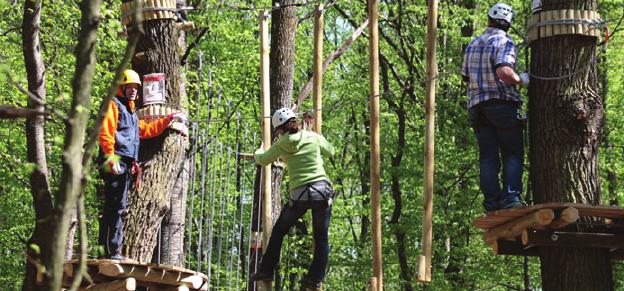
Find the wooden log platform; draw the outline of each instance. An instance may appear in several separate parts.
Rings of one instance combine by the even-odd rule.
[[[167,290],[208,290],[207,276],[201,273],[175,266],[152,264],[142,264],[134,260],[126,260],[92,259],[87,261],[87,271],[94,282],[90,283],[83,279],[80,290],[136,290],[137,287],[149,287],[150,289]],[[63,282],[64,287],[69,287],[79,267],[79,260],[72,260],[67,262],[64,267]]]
[[[624,208],[609,206],[599,206],[576,203],[544,203],[535,205],[509,209],[500,210],[488,212],[474,220],[473,225],[478,228],[485,229],[489,229],[507,222],[527,215],[541,209],[549,209],[558,210],[571,207],[578,210],[578,216],[584,216],[599,217],[615,219],[624,219]]]
[[[583,247],[608,249],[612,260],[624,260],[624,234],[619,230],[622,225],[612,223],[624,221],[624,208],[609,206],[599,206],[574,203],[545,203],[536,205],[489,212],[479,217],[473,222],[473,226],[486,230],[484,234],[484,242],[492,245],[493,253],[501,255],[532,256],[538,256],[540,247]],[[604,218],[600,232],[566,232],[560,230],[569,225],[577,222],[581,216]]]

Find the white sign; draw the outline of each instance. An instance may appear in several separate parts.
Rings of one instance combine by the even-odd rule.
[[[164,73],[155,73],[151,74],[144,75],[143,84],[143,105],[156,104],[161,104],[165,102],[165,77],[166,77]]]
[[[533,14],[537,13],[538,11],[542,10],[542,0],[532,0],[532,6],[531,10]]]

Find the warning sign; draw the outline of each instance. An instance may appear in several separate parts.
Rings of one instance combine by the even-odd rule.
[[[143,88],[143,105],[156,104],[161,104],[165,102],[165,73],[154,73],[150,74],[144,75]]]

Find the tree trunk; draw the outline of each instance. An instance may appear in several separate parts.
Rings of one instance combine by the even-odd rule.
[[[63,170],[59,189],[54,198],[54,206],[52,214],[45,219],[45,226],[47,230],[44,234],[41,246],[41,258],[45,271],[42,286],[37,290],[51,290],[55,291],[60,289],[63,272],[64,256],[70,219],[82,189],[83,167],[82,163],[83,153],[83,148],[89,116],[91,89],[95,67],[95,54],[97,31],[100,19],[101,0],[82,1],[80,7],[82,15],[80,32],[78,38],[78,44],[76,50],[76,69],[72,83],[73,97],[71,107],[66,124],[64,147],[62,155]]]
[[[295,37],[297,24],[297,20],[294,0],[273,0],[271,5],[282,7],[272,11],[271,34],[271,48],[269,56],[270,62],[269,66],[271,113],[280,108],[285,107],[290,107],[292,103],[294,72]],[[272,220],[274,224],[278,217],[281,209],[281,202],[280,191],[284,173],[283,168],[273,165],[272,167],[272,183],[271,187],[272,195]],[[254,187],[254,218],[260,207],[256,203],[261,202],[257,199],[259,192],[260,183],[256,183]],[[259,255],[255,253],[256,249],[252,248],[252,255]],[[250,274],[255,271],[250,265]],[[256,170],[256,176],[260,175],[260,170]],[[252,231],[257,231],[256,227],[252,226]],[[258,176],[255,180],[259,181]],[[268,226],[262,226],[263,229]]]
[[[159,228],[163,218],[169,209],[170,193],[178,173],[183,163],[188,142],[187,138],[175,133],[167,131],[162,135],[151,139],[141,141],[139,159],[143,163],[140,189],[133,188],[128,194],[128,210],[124,230],[125,234],[124,241],[126,255],[141,262],[150,262],[157,242]],[[140,38],[137,47],[137,55],[142,53],[142,57],[135,57],[132,62],[133,68],[141,75],[153,73],[162,73],[166,74],[165,89],[166,105],[175,109],[180,109],[180,78],[179,74],[180,60],[178,41],[178,32],[173,19],[157,19],[143,22],[144,34]]]
[[[170,195],[170,209],[165,216],[161,227],[160,252],[159,263],[177,266],[184,266],[184,239],[186,206],[186,197],[190,176],[190,171],[191,163],[190,156],[186,156],[182,169],[178,174],[174,186]],[[188,97],[186,91],[186,77],[183,70],[180,73],[180,96],[181,104],[188,104]],[[186,51],[186,32],[180,31],[178,42],[181,51]],[[186,6],[186,0],[179,0],[175,2],[178,8]]]
[[[400,220],[402,213],[402,195],[400,181],[402,172],[399,170],[404,153],[406,142],[405,136],[406,130],[406,114],[404,106],[405,94],[404,92],[397,103],[391,99],[396,96],[392,94],[386,94],[382,95],[389,105],[389,106],[396,114],[398,119],[396,152],[392,157],[391,164],[392,168],[391,172],[391,191],[394,202],[394,209],[389,224],[393,226],[392,228],[394,232],[396,241],[396,249],[400,270],[400,276],[402,289],[406,291],[412,291],[413,287],[411,284],[411,269],[408,265],[406,252],[405,231],[401,224]],[[384,93],[390,93],[390,80],[388,71],[390,64],[383,60],[380,65],[382,86]]]
[[[529,89],[530,135],[530,160],[531,168],[530,179],[534,190],[536,203],[555,202],[575,202],[595,205],[600,204],[600,190],[598,168],[598,143],[600,139],[604,115],[603,102],[597,91],[597,83],[595,57],[596,53],[596,37],[573,35],[565,35],[539,39],[531,44],[533,52],[531,58],[531,73],[538,76],[549,77],[572,75],[555,80],[545,80],[533,78]],[[543,290],[613,290],[612,269],[607,249],[542,247],[540,253]],[[543,11],[563,9],[596,10],[596,1],[592,0],[559,1],[554,0],[544,0]],[[577,231],[591,231],[591,227],[578,227]]]
[[[270,91],[271,113],[283,107],[291,107],[292,103],[294,72],[295,46],[295,39],[297,24],[296,10],[294,4],[297,3],[293,0],[272,0],[273,6],[284,7],[281,9],[277,9],[272,12],[270,57]],[[284,174],[283,168],[272,166],[272,193],[273,207],[272,211],[273,223],[277,220],[281,207],[280,189]]]
[[[185,229],[186,201],[186,194],[188,189],[188,185],[190,169],[190,159],[185,159],[183,166],[176,177],[175,182],[170,195],[170,209],[165,216],[161,228],[161,237],[160,242],[161,246],[160,250],[158,263],[184,267],[184,233]]]
[[[28,162],[36,165],[30,176],[30,185],[35,213],[35,226],[31,237],[28,242],[28,246],[33,245],[41,245],[45,230],[45,219],[52,214],[52,200],[48,174],[44,135],[44,118],[41,114],[26,119],[26,134]],[[44,75],[45,67],[39,48],[39,30],[42,1],[25,1],[22,28],[22,43],[28,83],[28,91],[40,99],[41,103],[28,98],[28,108],[41,112],[45,111],[43,104],[46,99],[45,79]],[[36,269],[34,264],[25,263],[26,271],[22,290],[36,290]],[[35,260],[39,260],[38,255],[31,247],[27,247],[27,256]]]

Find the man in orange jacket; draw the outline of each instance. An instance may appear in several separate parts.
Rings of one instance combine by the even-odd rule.
[[[161,134],[176,121],[182,123],[182,129],[175,127],[183,134],[187,133],[186,125],[187,119],[183,113],[174,113],[149,123],[138,119],[134,104],[141,83],[139,75],[134,70],[125,70],[124,75],[116,95],[110,103],[99,133],[101,168],[101,176],[105,183],[105,199],[102,217],[100,224],[98,243],[104,246],[104,256],[113,259],[127,259],[122,254],[124,214],[127,206],[127,193],[131,185],[132,175],[140,170],[137,162],[140,139],[156,137]]]

